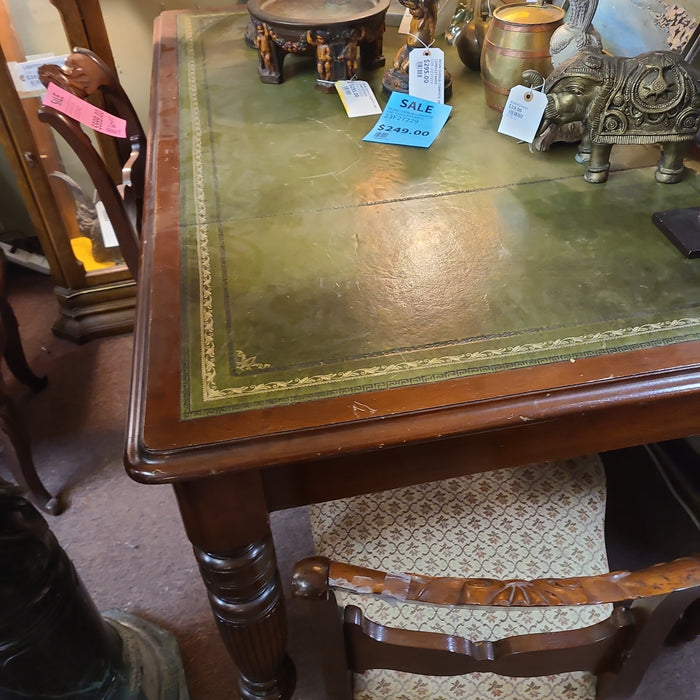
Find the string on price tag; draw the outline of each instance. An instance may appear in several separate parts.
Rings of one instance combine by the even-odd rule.
[[[96,107],[53,83],[50,83],[42,100],[42,104],[53,108],[62,113],[99,132],[119,138],[126,138],[126,121]]]

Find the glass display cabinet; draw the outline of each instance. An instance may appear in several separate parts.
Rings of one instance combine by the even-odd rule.
[[[4,178],[17,184],[12,189],[26,209],[25,226],[8,223],[12,205],[0,207],[0,216],[0,244],[9,256],[32,267],[45,267],[54,279],[59,311],[53,330],[56,335],[81,343],[95,337],[131,330],[133,323],[136,286],[125,265],[99,225],[92,184],[82,166],[67,145],[36,117],[43,89],[36,79],[36,68],[43,63],[60,62],[74,45],[92,49],[114,68],[114,62],[98,0],[0,0],[0,125],[0,143],[5,156],[0,161]],[[116,183],[121,181],[120,165],[112,143],[98,138],[99,145]]]

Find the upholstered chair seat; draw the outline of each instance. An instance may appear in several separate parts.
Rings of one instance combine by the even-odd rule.
[[[593,575],[608,572],[604,536],[606,494],[604,467],[597,455],[495,471],[310,506],[311,522],[317,553],[328,558],[389,572],[412,572],[441,576],[462,576],[504,579]],[[471,640],[496,640],[515,635],[580,628],[598,623],[610,616],[611,605],[552,607],[444,607],[352,593],[334,585],[338,606],[357,605],[368,619],[387,626],[460,635]],[[354,676],[353,689],[355,700],[438,700],[579,699],[595,697],[595,677],[586,671],[538,677],[516,678],[480,672],[454,677],[424,676],[400,671],[373,669]]]

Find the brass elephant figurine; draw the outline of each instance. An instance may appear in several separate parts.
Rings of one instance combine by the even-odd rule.
[[[587,164],[585,179],[592,183],[602,183],[608,179],[610,152],[614,144],[645,144],[658,143],[662,145],[662,155],[654,175],[659,183],[675,183],[681,180],[684,172],[683,160],[690,141],[694,139],[700,125],[700,98],[698,90],[698,74],[678,54],[668,51],[654,51],[631,58],[609,56],[594,48],[587,48],[561,64],[544,80],[544,91],[548,100],[543,119],[533,143],[535,150],[545,150],[546,134],[550,129],[565,129],[577,125],[581,127],[581,141],[576,159]],[[523,77],[533,85],[533,76],[526,73]]]

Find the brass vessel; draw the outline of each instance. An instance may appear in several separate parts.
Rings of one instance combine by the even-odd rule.
[[[563,23],[565,11],[558,6],[535,3],[504,5],[494,10],[484,42],[481,58],[481,69],[486,101],[489,107],[498,111],[503,111],[510,89],[516,85],[522,83],[522,74],[525,70],[533,69],[546,77],[551,71],[550,40],[555,29]]]

